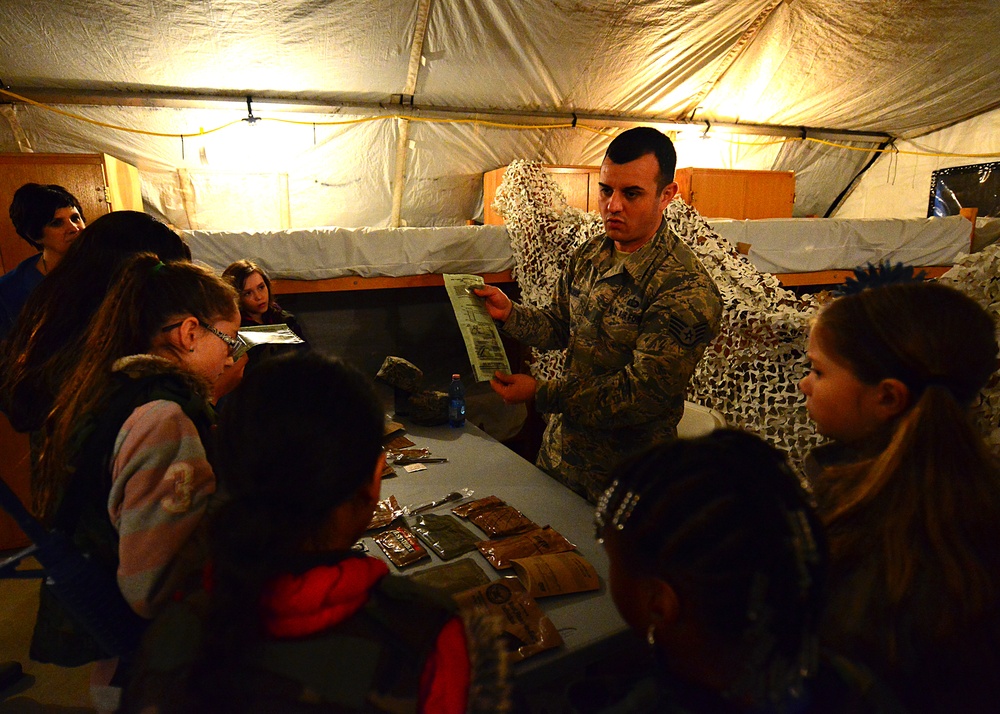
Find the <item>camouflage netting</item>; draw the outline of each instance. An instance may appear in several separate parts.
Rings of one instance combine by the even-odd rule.
[[[504,219],[515,260],[514,276],[520,287],[522,304],[533,307],[543,307],[550,303],[559,279],[574,249],[588,238],[603,231],[603,224],[599,215],[568,206],[563,190],[546,177],[539,162],[515,160],[509,166],[496,192],[493,207]],[[561,375],[565,351],[542,351],[532,348],[533,361],[531,367],[532,375],[539,379],[553,379]]]
[[[729,425],[758,433],[799,462],[809,449],[822,441],[809,420],[798,384],[808,368],[805,359],[808,324],[820,303],[814,295],[799,296],[781,286],[772,274],[762,273],[715,232],[697,211],[678,198],[667,207],[666,215],[676,233],[694,250],[721,290],[725,310],[719,336],[708,347],[689,388],[688,399],[722,412]],[[494,207],[504,218],[517,265],[515,275],[521,287],[523,302],[534,307],[548,304],[573,248],[604,230],[599,215],[568,207],[562,190],[544,174],[539,162],[513,161],[497,191]],[[985,252],[974,255],[948,273],[951,282],[983,302],[996,315],[1000,306],[1000,256],[987,261]],[[995,427],[1000,410],[1000,386],[996,377],[989,395],[980,405],[978,417],[993,430],[992,443],[1000,446],[1000,430]],[[556,378],[562,371],[563,352],[534,352],[533,376],[542,379]],[[988,283],[987,293],[977,294]]]
[[[993,317],[996,322],[1000,324],[1000,244],[994,244],[978,252],[970,255],[958,262],[945,274],[939,280],[961,290],[981,303]],[[995,372],[981,396],[979,404],[972,410],[994,452],[1000,455],[1000,372]]]

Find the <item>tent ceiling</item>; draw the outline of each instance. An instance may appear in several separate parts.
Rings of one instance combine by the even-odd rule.
[[[475,175],[521,157],[576,164],[599,162],[607,139],[581,130],[515,131],[456,124],[403,126],[388,116],[375,125],[326,126],[324,122],[375,113],[400,113],[399,95],[412,95],[413,105],[447,115],[552,115],[664,121],[757,124],[917,136],[1000,106],[1000,12],[994,0],[785,0],[491,0],[271,0],[7,0],[0,5],[0,77],[13,91],[105,123],[189,135],[245,116],[246,109],[207,101],[255,96],[257,115],[278,114],[264,99],[304,102],[326,109],[286,116],[321,125],[301,147],[256,151],[253,172],[287,175],[290,195],[303,191],[292,221],[389,223],[400,155],[405,165],[401,218],[424,225],[458,222],[477,213]],[[248,172],[217,158],[225,151],[193,139],[180,152],[179,140],[128,135],[21,105],[10,122],[0,121],[0,150],[17,151],[27,141],[35,151],[106,151],[140,165],[150,207],[183,226],[187,219],[172,212],[168,173],[185,168],[202,172],[218,185],[224,170]],[[782,152],[781,165],[813,176],[801,213],[822,212],[870,156],[831,159],[832,148],[825,157],[837,170],[817,173],[813,164],[795,165],[793,154],[813,163],[818,151]],[[206,98],[194,108],[157,108],[159,98]],[[213,216],[222,215],[206,186],[198,199]],[[453,192],[451,200],[421,194],[430,185]],[[415,40],[421,57],[407,77]],[[305,202],[320,201],[331,208],[319,211]],[[345,160],[358,162],[351,167],[329,168]]]

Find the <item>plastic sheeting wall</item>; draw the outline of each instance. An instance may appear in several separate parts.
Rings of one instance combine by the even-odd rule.
[[[839,218],[881,218],[892,217],[913,218],[926,217],[932,172],[942,168],[997,160],[983,155],[978,159],[972,155],[1000,151],[1000,110],[996,110],[914,140],[897,143],[901,150],[917,150],[928,153],[957,153],[971,155],[965,157],[944,157],[888,153],[881,156],[866,173],[855,189],[847,198],[835,215]]]
[[[167,109],[143,106],[142,93],[213,97],[223,93],[296,99],[334,106],[390,104],[394,95],[410,90],[418,106],[449,108],[466,118],[482,111],[601,114],[655,119],[770,124],[886,132],[913,137],[994,108],[1000,79],[1000,17],[994,0],[883,0],[748,0],[662,1],[575,0],[430,0],[425,34],[420,34],[419,0],[316,1],[304,0],[186,2],[179,0],[7,0],[0,5],[0,78],[10,87],[123,96],[119,106],[61,106],[95,120],[148,131],[190,134],[186,140],[120,132],[18,105],[14,123],[0,120],[0,151],[105,152],[139,166],[148,208],[181,228],[224,229],[387,225],[390,219],[400,127],[393,117],[355,125],[321,126],[322,122],[350,120],[351,113],[280,115],[302,124],[274,124],[264,104],[255,113],[267,119],[252,126],[238,122],[245,110]],[[580,129],[515,131],[474,125],[412,123],[404,147],[403,223],[418,226],[456,225],[481,214],[481,174],[521,157],[556,164],[596,164],[609,139]],[[866,153],[761,139],[758,146],[710,149],[680,137],[680,166],[793,170],[799,174],[796,215],[823,214],[867,159]],[[423,42],[412,90],[407,89],[410,54],[417,35]],[[189,136],[235,121],[237,125],[209,135]]]

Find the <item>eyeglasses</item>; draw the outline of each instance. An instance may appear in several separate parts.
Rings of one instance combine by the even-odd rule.
[[[240,336],[234,338],[224,333],[212,326],[199,320],[200,325],[226,343],[229,348],[229,354],[235,358],[236,353],[242,354],[246,350],[247,346]]]
[[[199,320],[199,325],[223,341],[229,347],[229,354],[234,360],[238,359],[249,349],[249,345],[238,335],[235,339],[203,321]],[[181,326],[184,321],[180,321],[166,326],[162,328],[161,332],[168,332]]]

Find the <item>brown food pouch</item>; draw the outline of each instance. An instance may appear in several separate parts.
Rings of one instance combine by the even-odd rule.
[[[490,537],[496,537],[521,533],[540,527],[515,509],[496,496],[490,496],[455,508],[451,511],[459,516],[466,517]]]
[[[391,524],[393,520],[400,515],[402,511],[394,495],[390,495],[387,499],[383,499],[377,502],[370,522],[368,526],[367,530],[373,530],[383,528]]]
[[[540,527],[511,506],[504,504],[494,508],[483,509],[471,515],[469,520],[491,537],[509,535],[522,533]]]
[[[518,662],[539,652],[564,644],[561,636],[553,623],[543,612],[534,599],[528,596],[517,578],[503,578],[494,582],[454,596],[455,603],[462,609],[484,609],[491,614],[499,616],[503,623],[505,639],[511,662]]]
[[[414,446],[416,444],[404,435],[400,434],[387,441],[385,441],[383,445],[386,450],[391,451],[402,449]]]
[[[449,560],[463,554],[473,551],[479,538],[460,523],[455,517],[448,515],[426,514],[413,517],[409,523],[410,530],[436,553],[443,560]]]
[[[501,540],[492,540],[482,541],[476,544],[477,548],[493,567],[499,570],[512,567],[511,561],[515,559],[547,554],[565,552],[575,550],[576,546],[551,527],[547,526]]]
[[[430,557],[426,550],[422,547],[415,536],[407,528],[398,527],[381,532],[372,538],[383,551],[393,564],[400,568]]]
[[[463,518],[469,518],[471,514],[478,510],[499,505],[504,505],[504,503],[498,496],[493,495],[478,499],[468,503],[459,505],[452,509],[452,513]]]

